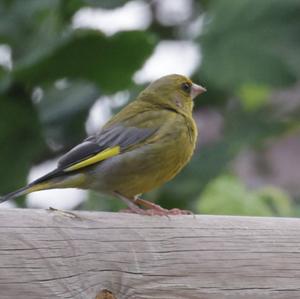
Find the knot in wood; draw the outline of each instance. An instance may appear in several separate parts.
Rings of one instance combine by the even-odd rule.
[[[97,295],[95,299],[117,299],[113,294],[113,293],[108,290],[105,289],[103,290]]]

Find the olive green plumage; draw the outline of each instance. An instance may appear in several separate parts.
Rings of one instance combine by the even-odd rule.
[[[173,178],[186,164],[190,159],[194,151],[197,137],[197,128],[192,116],[193,98],[197,95],[205,91],[205,89],[193,83],[186,77],[179,75],[169,75],[159,79],[148,86],[137,98],[117,114],[103,127],[99,133],[88,138],[61,158],[58,163],[58,168],[25,187],[2,198],[2,201],[35,191],[47,189],[74,187],[97,190],[107,194],[117,194],[128,199],[132,200],[136,195],[147,192],[159,186]]]

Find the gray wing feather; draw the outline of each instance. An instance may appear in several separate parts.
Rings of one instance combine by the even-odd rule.
[[[58,163],[58,167],[61,169],[66,168],[70,166],[88,158],[110,147],[116,146],[120,146],[121,152],[125,150],[130,146],[137,144],[145,140],[155,133],[158,130],[154,128],[147,128],[125,127],[121,125],[118,125],[103,129],[98,135],[91,136],[86,139],[80,144],[72,149],[61,158]]]
[[[96,154],[101,151],[101,147],[96,143],[92,141],[85,141],[83,142],[72,149],[64,155],[62,156],[58,162],[58,168],[65,168],[83,160],[86,159],[91,156]]]
[[[136,144],[150,137],[153,133],[157,131],[156,129],[150,128],[124,127],[119,125],[108,129],[103,130],[98,136],[96,140],[100,147],[110,147],[119,145],[121,148],[121,150],[125,149],[129,146]]]

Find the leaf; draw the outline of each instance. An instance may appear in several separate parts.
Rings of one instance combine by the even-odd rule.
[[[198,201],[197,207],[200,213],[216,214],[237,215],[264,216],[280,215],[291,216],[291,210],[290,201],[287,195],[283,195],[283,192],[277,190],[272,188],[259,192],[247,190],[243,183],[234,177],[224,175],[217,178],[208,184]],[[265,197],[269,197],[268,201]]]
[[[75,13],[82,8],[90,7],[93,8],[98,8],[111,9],[116,8],[123,5],[129,1],[125,0],[77,0],[67,1],[61,0],[60,3],[60,10],[59,12],[63,15],[65,19],[70,20]]]
[[[63,40],[57,45],[53,47],[46,53],[42,56],[23,63],[17,67],[14,72],[15,79],[23,81],[32,86],[37,85],[42,82],[50,82],[61,78],[80,79],[90,80],[96,84],[106,92],[112,92],[129,87],[132,82],[132,76],[137,69],[141,67],[146,58],[150,55],[153,49],[155,40],[150,36],[144,32],[136,31],[121,32],[111,37],[106,37],[98,31],[92,30],[78,30]]]
[[[79,7],[79,5],[82,6],[100,7],[107,8],[114,8],[122,5],[128,2],[127,0],[76,0],[72,2],[77,2]]]
[[[86,120],[91,106],[99,96],[99,90],[94,85],[87,82],[79,82],[65,82],[66,86],[62,88],[51,87],[44,90],[42,99],[37,104],[40,119],[46,139],[50,144],[58,146],[69,147],[77,143],[85,137],[85,120]]]
[[[203,62],[200,73],[210,81],[215,82],[218,87],[233,90],[245,83],[278,86],[288,85],[296,81],[300,76],[300,59],[298,54],[300,50],[299,33],[297,29],[300,25],[300,2],[295,0],[282,1],[278,0],[243,0],[230,0],[226,1],[212,1],[208,8],[206,24],[200,39],[203,57]]]
[[[64,23],[59,13],[60,12],[59,7],[60,0],[45,0],[41,1],[37,0],[27,0],[25,6],[23,1],[13,0],[0,3],[0,41],[8,44],[12,47],[14,61],[29,55],[34,55],[42,51],[43,45],[48,46],[52,44],[62,31]]]
[[[41,132],[34,108],[26,99],[26,94],[21,90],[15,87],[8,97],[2,96],[0,98],[0,145],[1,168],[0,175],[0,194],[4,194],[12,191],[25,185],[28,172],[36,157],[45,147],[42,137]]]
[[[269,96],[270,96],[271,92],[270,88],[265,85],[253,84],[245,84],[240,87],[240,88],[238,92],[239,98],[244,106],[245,110],[250,110],[252,111],[262,107],[266,103]]]
[[[84,210],[93,210],[100,211],[98,210],[105,211],[113,211],[117,212],[128,207],[119,199],[115,197],[95,192],[96,191],[89,191],[87,200],[82,203],[79,208],[79,209]]]
[[[272,211],[274,215],[283,216],[294,216],[295,214],[292,207],[292,202],[288,194],[279,188],[275,186],[266,186],[257,191],[257,194],[261,199],[263,201],[269,206]]]

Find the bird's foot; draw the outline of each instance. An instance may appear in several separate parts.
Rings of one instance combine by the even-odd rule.
[[[148,212],[147,213],[147,215],[156,215],[160,216],[179,215],[193,215],[193,213],[191,211],[178,209],[177,208],[169,209],[162,208],[161,206],[153,203],[149,201],[144,200],[140,198],[136,198],[135,201],[135,203],[144,207],[148,209],[144,211]]]
[[[190,211],[186,210],[181,210],[176,208],[172,209],[165,209],[158,205],[146,200],[140,199],[142,198],[137,197],[133,199],[129,199],[123,196],[118,193],[115,193],[121,200],[127,204],[128,208],[129,209],[121,210],[121,212],[139,214],[139,215],[158,216],[167,216],[167,217],[171,215],[192,215],[194,214]]]
[[[132,213],[142,215],[149,215],[146,212],[148,211],[141,208],[135,203],[135,199],[129,199],[123,196],[116,192],[115,195],[119,197],[128,207],[128,209],[123,209],[119,212],[130,213]]]

